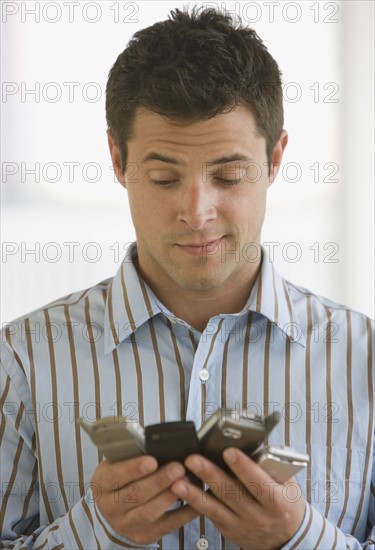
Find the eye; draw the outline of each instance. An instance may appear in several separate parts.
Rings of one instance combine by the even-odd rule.
[[[245,171],[244,167],[236,162],[235,164],[231,163],[223,166],[213,174],[213,179],[218,183],[223,186],[233,186],[237,185],[241,183],[245,175]]]
[[[215,180],[219,182],[221,184],[225,186],[233,186],[239,184],[243,180],[239,179],[226,179],[218,177],[216,177]]]
[[[178,179],[164,180],[155,180],[157,179],[150,178],[151,183],[156,186],[165,187],[172,185],[178,181]]]

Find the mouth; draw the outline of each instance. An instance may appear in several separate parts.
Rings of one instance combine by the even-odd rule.
[[[178,248],[187,253],[193,256],[203,256],[212,255],[217,252],[220,245],[224,238],[224,236],[217,239],[209,241],[205,241],[198,243],[177,244]]]

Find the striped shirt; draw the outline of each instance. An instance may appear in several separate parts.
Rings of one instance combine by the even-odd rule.
[[[220,406],[266,415],[274,410],[280,411],[283,418],[268,438],[271,445],[288,445],[311,456],[309,466],[296,476],[307,504],[305,518],[299,530],[284,548],[375,548],[375,501],[373,447],[374,420],[373,323],[366,316],[318,296],[285,280],[277,273],[263,247],[261,268],[246,305],[241,312],[212,317],[202,333],[168,311],[139,276],[134,266],[135,244],[129,250],[116,275],[86,290],[71,294],[9,324],[2,332],[1,402],[2,410],[0,437],[2,493],[0,520],[3,548],[66,549],[112,549],[132,546],[131,542],[113,530],[98,510],[96,493],[89,485],[93,473],[102,457],[87,435],[75,423],[80,416],[89,421],[108,415],[124,415],[144,426],[165,421],[192,419],[197,427]],[[199,517],[149,546],[170,549],[196,549],[200,536],[206,537],[210,549],[239,548],[224,538],[208,518]]]

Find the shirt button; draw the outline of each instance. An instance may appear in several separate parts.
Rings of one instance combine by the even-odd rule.
[[[202,537],[199,539],[198,540],[196,545],[198,550],[206,550],[209,546],[208,540],[206,538]]]
[[[204,368],[200,370],[199,375],[200,380],[204,382],[208,380],[210,375],[209,374],[208,370]]]

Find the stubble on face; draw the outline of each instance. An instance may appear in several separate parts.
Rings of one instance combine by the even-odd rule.
[[[209,254],[203,253],[197,257],[186,260],[178,250],[176,245],[165,245],[164,253],[154,254],[142,249],[143,266],[147,255],[146,265],[152,264],[153,271],[157,270],[165,273],[172,283],[177,285],[183,289],[188,291],[205,292],[214,291],[222,286],[229,277],[237,270],[241,270],[241,261],[239,258],[240,243],[237,241],[228,246],[228,240],[223,240],[217,245],[212,246]],[[144,269],[140,268],[143,274],[147,277],[147,273]],[[204,240],[201,242],[210,242]]]
[[[184,194],[175,189],[157,189],[148,183],[148,165],[146,170],[141,167],[139,180],[128,186],[130,205],[137,236],[140,273],[152,288],[173,293],[181,290],[202,295],[205,293],[215,295],[219,292],[236,291],[236,285],[244,285],[245,281],[250,281],[259,264],[249,262],[241,256],[241,248],[250,241],[259,242],[265,207],[265,191],[258,187],[251,191],[249,186],[242,185],[236,188],[220,187],[215,183],[210,186],[217,190],[212,194],[214,215],[199,229],[194,228],[179,213],[183,210]],[[151,112],[141,113],[135,120],[134,141],[128,143],[129,159],[138,163],[145,153],[155,150],[176,158],[184,166],[180,169],[182,185],[179,189],[188,188],[196,181],[198,162],[200,158],[200,170],[205,161],[236,152],[246,153],[252,147],[251,142],[257,139],[251,113],[238,109],[231,113],[187,127],[186,131],[169,124],[161,117]],[[191,254],[183,245],[211,242],[218,239],[222,240],[207,253]],[[173,171],[173,166],[161,163],[156,165],[159,171]],[[263,140],[257,147],[265,149]],[[244,147],[243,142],[250,142],[250,147]]]

